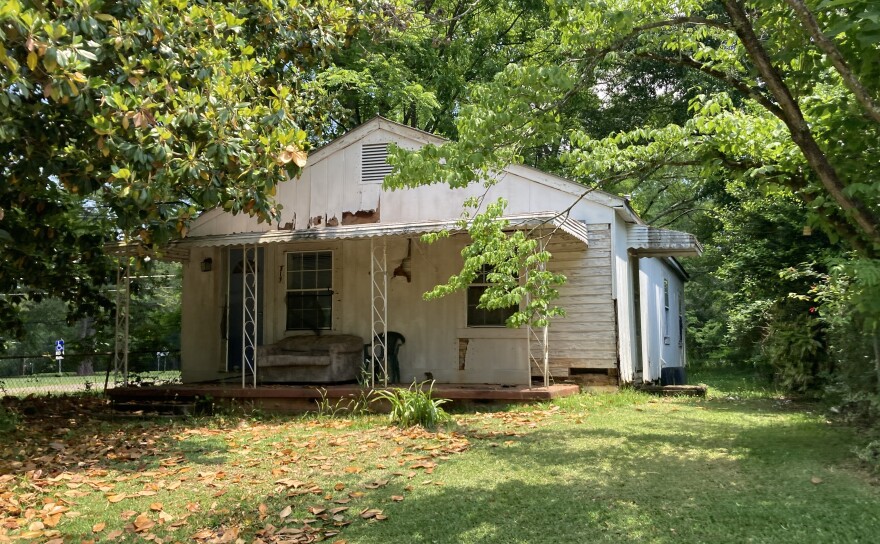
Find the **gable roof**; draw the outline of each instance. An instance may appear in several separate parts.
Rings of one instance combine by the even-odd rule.
[[[592,189],[569,179],[528,166],[515,164],[505,167],[505,171],[542,185],[568,193],[575,197],[583,198],[614,209],[624,220],[631,223],[644,224],[623,197],[597,189]],[[372,133],[381,130],[427,145],[442,145],[450,140],[431,133],[396,122],[380,116],[377,116],[322,146],[310,154],[309,159],[310,163],[315,163],[338,151],[355,144]]]

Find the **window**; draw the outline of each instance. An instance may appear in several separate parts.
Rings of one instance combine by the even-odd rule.
[[[668,279],[664,279],[664,305],[665,311],[669,312],[669,284]]]
[[[314,330],[330,329],[332,324],[332,251],[292,253],[286,253],[287,282],[286,305],[287,309],[286,330]]]
[[[669,284],[668,279],[664,279],[663,287],[664,289],[664,344],[668,346],[670,342],[669,323],[670,306],[669,293]]]
[[[681,291],[677,292],[678,300],[677,298],[678,306],[678,323],[679,327],[678,346],[682,347],[683,343],[684,325],[684,319],[682,299],[682,295]]]
[[[485,264],[472,283],[468,288],[467,293],[467,327],[496,326],[505,326],[506,321],[511,315],[517,311],[517,307],[515,306],[491,310],[478,307],[482,295],[490,285],[488,275],[491,271],[491,267]]]

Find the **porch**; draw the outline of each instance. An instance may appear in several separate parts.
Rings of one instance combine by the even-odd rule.
[[[210,383],[238,375],[241,388],[271,383],[334,382],[353,380],[355,376],[323,380],[298,377],[271,378],[261,346],[271,346],[286,338],[344,334],[360,337],[377,356],[370,361],[372,378],[390,376],[385,339],[397,334],[406,340],[405,357],[401,356],[402,382],[430,376],[442,384],[529,384],[539,375],[545,387],[552,385],[547,327],[504,328],[502,323],[479,323],[471,328],[465,294],[427,303],[421,295],[459,270],[457,264],[465,237],[456,221],[435,221],[415,223],[346,225],[302,230],[276,230],[227,234],[193,235],[150,257],[183,262],[184,278],[182,312],[182,380],[189,384]],[[120,258],[114,382],[120,388],[129,384],[127,361],[127,306],[131,256],[142,256],[144,248],[124,243],[117,248]],[[576,249],[576,257],[581,258],[588,245],[589,228],[581,222],[547,212],[505,217],[511,229],[559,231],[558,242]],[[435,245],[421,245],[417,235],[448,229],[454,236]],[[384,385],[383,378],[371,385]]]
[[[151,406],[166,406],[172,403],[192,406],[201,402],[224,405],[239,404],[275,413],[299,413],[317,410],[319,402],[326,401],[332,406],[345,406],[347,402],[367,397],[371,389],[357,384],[317,385],[263,385],[256,387],[242,387],[237,384],[212,383],[208,384],[177,384],[136,387],[128,386],[109,389],[105,392],[115,406],[149,411]],[[453,406],[460,406],[545,401],[577,394],[581,390],[577,384],[557,384],[546,386],[479,384],[434,384],[432,397],[450,400]]]

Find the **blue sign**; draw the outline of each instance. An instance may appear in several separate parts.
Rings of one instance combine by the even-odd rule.
[[[63,353],[64,349],[64,341],[62,340],[57,340],[55,344],[55,347],[56,353],[61,352]]]

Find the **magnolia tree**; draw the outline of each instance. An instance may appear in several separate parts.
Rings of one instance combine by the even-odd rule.
[[[120,238],[155,246],[186,233],[188,222],[204,209],[216,207],[269,220],[279,213],[271,198],[278,183],[297,174],[306,163],[308,148],[324,134],[327,112],[333,109],[332,97],[318,75],[329,62],[332,53],[346,46],[351,37],[364,30],[381,31],[385,17],[368,1],[313,0],[305,3],[272,1],[194,2],[175,0],[105,2],[101,0],[38,2],[11,0],[0,3],[0,266],[0,321],[13,322],[17,302],[46,295],[61,297],[86,314],[105,302],[99,288],[114,267],[103,251],[104,243]]]

